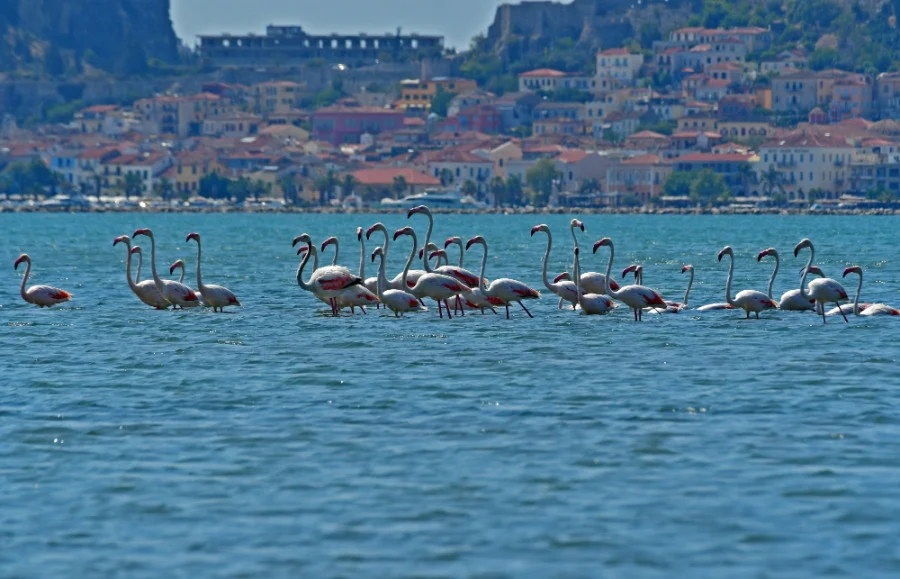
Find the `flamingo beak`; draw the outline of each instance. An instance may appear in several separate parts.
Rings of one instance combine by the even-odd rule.
[[[418,206],[409,210],[407,216],[408,219],[412,216],[420,212],[422,208],[422,206]]]
[[[583,222],[579,221],[578,221],[577,225],[584,233],[585,229]]]
[[[768,250],[763,250],[765,251],[760,252],[757,257],[757,261],[761,261],[764,256],[765,258],[768,254]]]
[[[362,229],[363,228],[359,227],[357,229],[357,237],[360,242],[362,239]]]
[[[453,240],[451,239],[447,239],[444,244],[444,248],[446,249],[449,245],[453,243]]]
[[[473,239],[468,240],[466,246],[466,250],[468,250],[475,241],[475,238],[471,238]]]
[[[294,238],[292,242],[292,247],[296,246],[301,240],[301,236],[298,236]]]
[[[532,236],[541,229],[540,228],[539,224],[538,226],[534,226],[531,230],[531,231],[530,235]]]
[[[604,245],[603,242],[603,240],[599,240],[601,241],[597,241],[593,246],[593,250],[592,253],[596,253],[601,246]]]
[[[686,266],[683,266],[682,270],[681,271],[682,274],[688,271],[690,269]]]

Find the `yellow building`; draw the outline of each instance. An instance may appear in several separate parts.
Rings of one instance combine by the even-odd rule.
[[[200,180],[213,173],[226,177],[227,169],[220,164],[212,153],[208,153],[197,151],[190,151],[177,156],[175,163],[167,170],[163,176],[171,180],[174,184],[175,190],[180,193],[187,192],[193,195],[198,195]]]
[[[440,90],[450,93],[459,94],[476,90],[478,84],[473,80],[454,78],[436,78],[429,80],[407,80],[401,81],[401,94],[398,106],[401,110],[416,109],[429,110],[434,98]]]
[[[281,114],[289,112],[295,109],[304,88],[303,84],[287,81],[274,81],[261,83],[254,85],[252,92],[254,99],[254,112],[266,116],[274,114]]]

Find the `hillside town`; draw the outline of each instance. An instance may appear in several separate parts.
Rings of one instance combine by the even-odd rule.
[[[900,121],[900,73],[865,74],[835,69],[813,70],[806,50],[787,50],[770,59],[753,58],[772,46],[772,30],[761,28],[678,28],[648,47],[606,49],[596,53],[594,74],[544,68],[519,73],[517,91],[493,94],[469,78],[431,75],[349,93],[337,81],[324,93],[310,91],[302,79],[278,77],[252,85],[209,82],[194,94],[160,94],[131,103],[88,106],[65,122],[23,128],[8,114],[0,128],[0,194],[4,208],[97,206],[198,206],[379,208],[393,206],[410,196],[453,194],[461,207],[488,208],[517,206],[603,208],[722,206],[789,207],[886,206],[900,196]],[[207,49],[233,59],[238,42],[206,40]]]

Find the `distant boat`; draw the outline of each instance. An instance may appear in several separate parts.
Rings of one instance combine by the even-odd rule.
[[[449,191],[427,190],[422,193],[410,195],[398,200],[387,198],[381,200],[380,207],[386,209],[409,209],[421,205],[427,205],[432,209],[483,209],[488,207],[485,203],[479,202],[470,196],[463,196],[460,191]]]

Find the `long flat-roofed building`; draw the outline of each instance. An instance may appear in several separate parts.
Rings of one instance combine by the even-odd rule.
[[[200,51],[204,60],[217,67],[232,67],[289,66],[302,64],[314,59],[354,66],[374,63],[386,54],[394,58],[409,56],[440,56],[443,50],[443,36],[411,34],[397,34],[370,35],[362,33],[355,35],[338,34],[318,35],[309,34],[299,26],[284,26],[268,25],[265,35],[247,34],[240,35],[228,34],[200,36]]]

